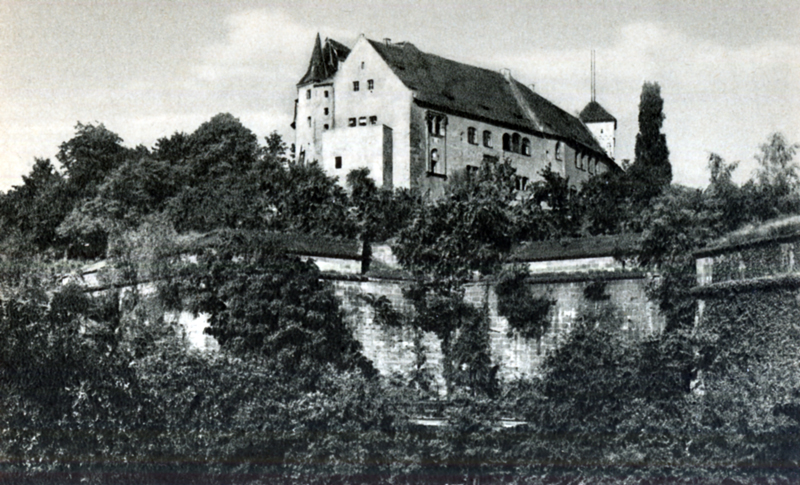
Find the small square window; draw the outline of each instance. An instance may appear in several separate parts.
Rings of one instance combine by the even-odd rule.
[[[329,108],[324,108],[324,115],[328,115],[329,113]]]
[[[329,124],[324,124],[323,128],[325,129],[323,130],[328,130],[329,128]]]
[[[358,124],[361,126],[366,126],[367,124],[367,118],[365,117],[360,117],[358,120]]]
[[[369,119],[369,124],[372,125],[376,125],[378,120],[377,116],[370,116]]]
[[[374,88],[374,80],[371,79],[367,81],[367,86],[369,90],[373,90]]]
[[[335,159],[335,168],[337,169],[341,169],[342,167],[342,157],[340,156],[336,156]]]
[[[311,89],[308,89],[306,92],[306,99],[311,99],[312,94]]]
[[[360,88],[359,81],[353,81],[353,91],[359,91]]]
[[[349,118],[348,121],[348,126],[353,127],[357,126],[357,122],[356,118]]]

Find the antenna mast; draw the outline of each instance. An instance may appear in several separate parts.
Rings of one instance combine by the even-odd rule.
[[[596,101],[596,70],[595,51],[596,50],[592,49],[591,54],[591,100],[592,102]]]

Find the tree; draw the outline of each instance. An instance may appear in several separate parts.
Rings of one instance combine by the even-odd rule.
[[[761,145],[759,152],[755,157],[759,165],[754,178],[743,187],[744,196],[747,200],[752,219],[758,221],[768,220],[783,215],[800,213],[800,178],[798,174],[798,166],[793,160],[798,145],[789,143],[783,134],[774,133],[769,138],[767,143]]]
[[[122,140],[118,135],[105,128],[103,124],[94,125],[78,123],[76,127],[76,135],[68,141],[61,144],[59,151],[56,157],[63,166],[69,190],[77,199],[81,199],[94,196],[98,187],[107,175],[124,161],[127,151],[121,144]]]
[[[188,309],[195,314],[205,313],[209,315],[208,333],[216,338],[222,348],[240,355],[256,355],[268,358],[289,374],[301,376],[304,370],[312,377],[321,364],[332,364],[341,369],[360,369],[369,374],[375,373],[372,365],[360,352],[361,347],[345,323],[339,302],[330,285],[321,279],[319,270],[312,261],[301,261],[298,257],[287,255],[258,232],[235,230],[220,230],[201,239],[188,250],[197,257],[197,263],[185,266],[174,282]]]
[[[641,204],[645,204],[651,198],[659,194],[672,181],[672,174],[665,134],[660,132],[665,118],[663,111],[664,102],[661,96],[661,89],[658,83],[645,82],[641,93],[638,118],[639,132],[636,138],[634,162],[630,169],[630,175],[633,183],[634,197]]]

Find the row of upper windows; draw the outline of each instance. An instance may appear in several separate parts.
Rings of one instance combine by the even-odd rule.
[[[374,81],[373,79],[369,79],[368,81],[367,79],[367,89],[371,91],[374,90]],[[353,81],[353,91],[360,91],[360,81]]]
[[[378,117],[374,115],[367,117],[364,116],[356,118],[354,117],[348,119],[348,126],[351,127],[373,125],[377,125],[378,121]]]
[[[515,189],[518,190],[525,190],[527,187],[529,181],[529,177],[514,175]],[[472,165],[466,165],[466,171],[467,177],[470,178],[476,176],[480,169],[479,167]],[[497,162],[496,158],[494,161]]]
[[[597,174],[599,169],[599,165],[597,161],[594,157],[589,156],[585,154],[580,154],[576,152],[574,161],[575,167],[582,171],[586,171],[590,174]]]
[[[518,153],[527,156],[531,156],[531,142],[529,138],[523,138],[520,134],[516,133],[511,134],[505,133],[502,138],[502,149],[509,152]],[[467,140],[469,144],[478,145],[478,132],[476,128],[472,127],[468,127],[467,134]],[[492,132],[488,130],[483,130],[482,137],[483,146],[489,148],[493,148]]]
[[[311,99],[312,97],[312,89],[307,89],[306,92],[306,99]],[[328,90],[324,90],[323,92],[324,98],[329,98],[329,92]]]

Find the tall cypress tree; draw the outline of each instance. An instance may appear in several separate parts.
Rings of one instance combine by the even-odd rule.
[[[665,134],[661,133],[661,129],[665,116],[663,112],[663,101],[660,87],[658,83],[644,82],[640,99],[638,122],[639,126],[635,147],[635,160],[629,172],[634,185],[635,197],[641,201],[646,201],[658,194],[672,181],[672,174]]]

